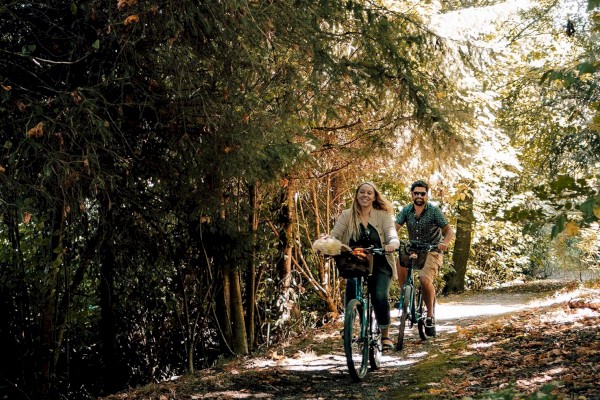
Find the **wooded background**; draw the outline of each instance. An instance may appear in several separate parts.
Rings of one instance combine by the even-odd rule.
[[[0,395],[10,398],[88,398],[207,367],[220,358],[248,353],[330,320],[340,311],[343,285],[331,263],[312,252],[311,242],[331,228],[339,212],[350,204],[356,186],[363,180],[375,181],[398,208],[408,202],[408,186],[416,179],[427,179],[432,187],[431,199],[441,206],[458,233],[438,286],[446,294],[571,269],[582,275],[599,266],[600,156],[598,1],[540,0],[516,7],[517,2],[465,1],[252,0],[248,1],[136,0],[5,0],[0,9]]]

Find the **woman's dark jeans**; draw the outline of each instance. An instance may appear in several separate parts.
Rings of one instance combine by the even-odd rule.
[[[371,299],[378,324],[380,328],[387,328],[390,324],[390,312],[389,291],[391,280],[391,276],[382,271],[376,271],[368,279],[368,289],[371,294]],[[346,305],[351,299],[355,298],[356,290],[356,279],[348,279],[346,283],[346,290],[345,295]]]

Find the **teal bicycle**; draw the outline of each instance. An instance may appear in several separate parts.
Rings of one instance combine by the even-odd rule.
[[[341,276],[347,279],[354,279],[356,291],[353,299],[349,301],[345,309],[344,330],[344,347],[349,374],[354,382],[361,382],[367,374],[370,366],[372,371],[381,367],[382,345],[382,335],[376,320],[367,283],[368,279],[372,272],[372,254],[385,254],[384,249],[374,248],[365,249],[368,262],[357,260],[351,251],[335,257],[337,267]]]
[[[407,323],[410,329],[417,323],[419,336],[423,340],[427,339],[425,331],[426,308],[424,302],[420,286],[415,286],[415,276],[417,271],[423,267],[428,253],[436,249],[436,245],[421,243],[415,241],[402,243],[399,249],[401,265],[408,270],[406,281],[404,282],[400,291],[400,298],[398,304],[400,323],[398,337],[396,348],[397,351],[402,350],[404,346],[404,340]]]

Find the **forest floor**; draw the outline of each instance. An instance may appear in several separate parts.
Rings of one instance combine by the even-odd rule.
[[[109,396],[105,400],[238,399],[303,399],[307,400],[350,399],[552,399],[600,400],[600,281],[584,284],[545,280],[520,284],[498,289],[473,292],[438,298],[437,315],[437,336],[424,341],[419,339],[416,327],[408,331],[403,351],[384,353],[380,370],[370,372],[361,383],[352,383],[347,372],[340,331],[344,322],[338,321],[261,354],[225,361],[216,367],[170,381],[154,384]]]

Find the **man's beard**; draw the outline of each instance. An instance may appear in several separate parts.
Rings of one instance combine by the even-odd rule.
[[[413,201],[414,204],[420,206],[425,204],[423,203],[425,203],[423,199],[419,198],[418,198]]]

